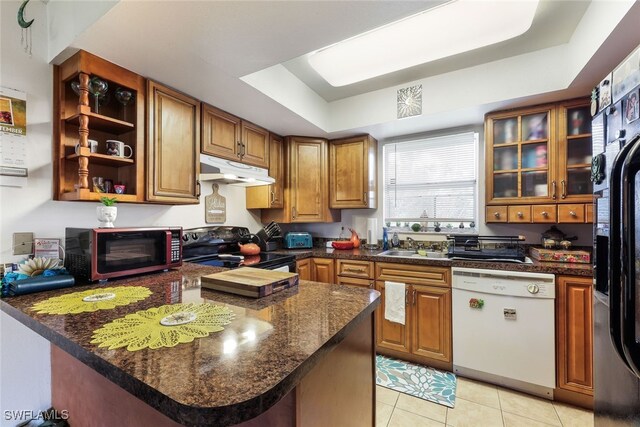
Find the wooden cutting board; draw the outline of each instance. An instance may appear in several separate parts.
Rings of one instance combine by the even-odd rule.
[[[230,270],[201,277],[201,287],[256,298],[264,297],[288,288],[293,287],[298,285],[299,279],[298,274],[294,273],[274,271],[248,267],[244,267],[236,269]]]

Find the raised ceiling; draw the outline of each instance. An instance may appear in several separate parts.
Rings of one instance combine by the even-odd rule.
[[[150,78],[161,82],[281,134],[301,134],[327,137],[367,131],[379,139],[449,127],[481,124],[483,114],[492,109],[588,94],[588,90],[640,42],[635,23],[640,15],[640,7],[631,0],[603,2],[542,0],[531,31],[513,40],[338,89],[323,84],[303,63],[307,53],[434,6],[444,1],[147,1],[121,0],[74,40],[70,47],[84,49]],[[422,116],[401,121],[395,118],[395,92],[398,86],[415,82],[423,83],[425,103]],[[610,50],[600,51],[608,40]],[[56,2],[50,2],[47,7],[56,7]]]

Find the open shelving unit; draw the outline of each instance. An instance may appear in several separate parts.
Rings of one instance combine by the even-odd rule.
[[[80,51],[58,66],[54,67],[54,135],[54,199],[69,201],[98,201],[106,194],[96,191],[92,183],[93,176],[109,179],[115,184],[124,184],[126,189],[124,194],[109,193],[108,197],[114,197],[120,202],[145,202],[144,172],[145,156],[145,119],[144,110],[146,95],[146,81],[143,77],[84,51]],[[133,149],[131,159],[107,154],[106,140],[119,140]],[[107,94],[97,99],[90,91],[90,80],[97,77],[108,84]],[[119,88],[134,93],[128,104],[124,105],[117,100],[115,94]],[[91,152],[88,139],[97,140],[98,152]],[[72,89],[71,82],[78,82],[77,93]]]

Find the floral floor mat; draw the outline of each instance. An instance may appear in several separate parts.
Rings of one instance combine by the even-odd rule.
[[[379,355],[376,356],[377,373],[376,383],[381,386],[442,405],[453,408],[455,405],[455,395],[457,382],[456,377],[453,373],[441,371],[432,368]]]

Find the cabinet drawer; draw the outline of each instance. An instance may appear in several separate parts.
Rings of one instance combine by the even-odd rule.
[[[451,275],[449,267],[424,266],[378,262],[376,265],[376,280],[385,281],[394,281],[411,284],[425,284],[446,287],[450,287],[451,283]]]
[[[564,204],[562,205],[558,205],[558,223],[585,223],[585,210],[583,204]]]
[[[593,208],[594,208],[593,204],[590,203],[585,205],[585,222],[589,223],[593,223]]]
[[[364,278],[368,278],[373,279],[374,275],[374,263],[367,261],[345,260],[337,259],[337,275],[342,276]]]
[[[342,285],[349,285],[369,288],[373,289],[375,284],[374,280],[370,279],[355,278],[349,277],[344,277],[338,276],[337,280],[337,284]]]
[[[507,212],[507,206],[487,206],[486,211],[485,222],[490,223],[506,223],[508,219]]]
[[[556,205],[533,205],[531,209],[532,209],[532,223],[557,223],[557,210]]]
[[[509,223],[531,223],[531,205],[515,205],[508,207],[508,219]]]

